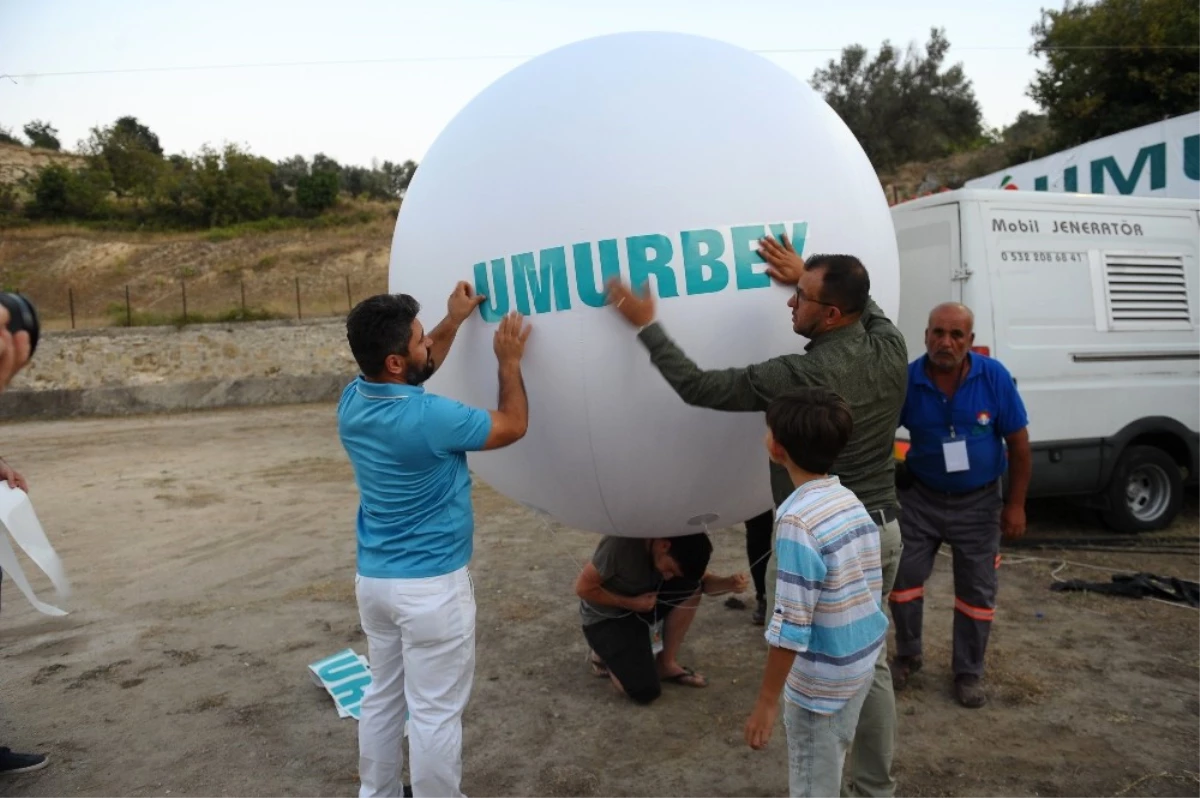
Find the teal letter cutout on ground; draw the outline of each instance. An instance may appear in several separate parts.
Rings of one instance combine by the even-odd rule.
[[[551,311],[551,292],[554,298],[554,310],[570,310],[569,288],[566,276],[565,247],[540,250],[538,264],[535,268],[532,252],[512,256],[513,284],[517,309],[524,315],[530,315],[530,300],[537,313],[546,313]]]
[[[598,242],[601,268],[601,277],[597,282],[592,254],[592,245],[588,243],[578,243],[573,246],[574,267],[578,292],[581,302],[591,307],[601,307],[605,304],[606,285],[609,280],[620,276],[618,244],[617,239],[606,239]]]
[[[482,262],[475,264],[474,271],[475,289],[476,293],[488,297],[486,301],[479,306],[480,313],[485,322],[498,322],[509,310],[509,301],[505,263],[504,259],[495,259],[491,261],[492,267],[492,277],[495,290],[489,290],[486,263]]]
[[[338,682],[363,672],[362,666],[356,655],[351,651],[345,655],[325,664],[317,670],[317,676],[327,682]]]
[[[713,293],[723,290],[729,284],[729,269],[719,258],[724,254],[725,244],[722,234],[718,231],[711,228],[691,231],[682,231],[681,236],[686,292],[690,295]],[[705,266],[710,273],[705,277]]]
[[[658,297],[663,298],[678,297],[678,291],[674,272],[670,265],[673,252],[671,241],[667,236],[659,234],[632,236],[626,239],[630,276],[630,281],[635,291],[639,289],[652,273],[655,277]],[[649,256],[648,251],[653,251],[653,255]]]

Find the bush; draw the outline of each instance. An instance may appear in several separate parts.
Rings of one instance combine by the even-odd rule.
[[[334,206],[337,202],[338,188],[338,177],[336,173],[328,171],[322,171],[300,178],[297,183],[296,198],[297,203],[302,210],[311,213],[318,214]]]
[[[89,167],[77,171],[60,164],[51,164],[39,169],[33,181],[33,201],[27,208],[26,212],[31,218],[54,219],[72,218],[87,219],[97,217],[104,210],[111,181],[105,173]]]

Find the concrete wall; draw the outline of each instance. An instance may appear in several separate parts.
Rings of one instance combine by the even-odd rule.
[[[0,419],[112,415],[249,405],[333,400],[357,372],[345,338],[344,319],[328,319],[166,327],[128,328],[44,333],[31,362],[0,396]]]

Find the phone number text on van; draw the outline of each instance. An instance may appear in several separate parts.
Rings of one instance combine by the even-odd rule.
[[[1040,251],[1036,252],[1022,251],[1001,251],[1001,260],[1007,262],[1077,262],[1086,261],[1086,253],[1080,252],[1054,252]]]

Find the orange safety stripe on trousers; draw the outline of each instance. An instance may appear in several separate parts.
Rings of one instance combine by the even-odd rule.
[[[994,608],[983,608],[975,607],[967,603],[956,597],[955,602],[955,609],[973,620],[984,622],[989,622],[993,621],[995,612]]]
[[[903,590],[893,590],[889,595],[889,603],[906,603],[923,598],[924,592],[923,585]]]

